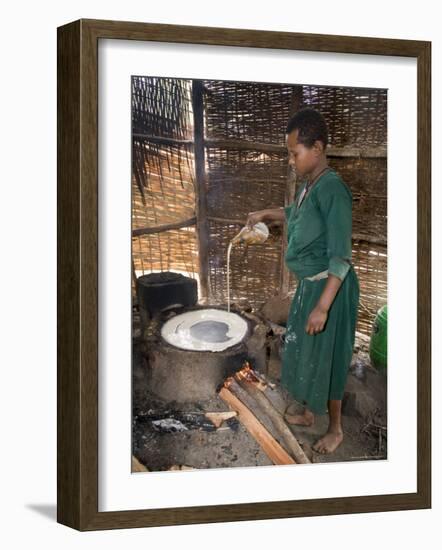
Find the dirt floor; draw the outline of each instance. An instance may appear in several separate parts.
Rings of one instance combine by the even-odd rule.
[[[143,344],[134,331],[133,363],[133,455],[150,471],[168,470],[172,467],[185,466],[200,469],[260,466],[273,464],[255,440],[236,418],[228,419],[217,430],[204,416],[204,412],[229,411],[229,407],[216,395],[206,401],[181,405],[171,402],[165,404],[149,393],[146,382],[146,366],[142,351]],[[309,457],[315,463],[387,459],[387,431],[386,402],[387,388],[386,377],[371,366],[365,341],[357,342],[343,402],[343,417],[344,441],[333,454],[325,455],[317,453],[310,448],[316,440],[327,431],[328,415],[317,416],[313,427],[289,426]],[[266,376],[275,386],[272,395],[273,404],[280,413],[302,411],[300,405],[293,401],[279,382],[281,346],[276,339],[269,355]]]

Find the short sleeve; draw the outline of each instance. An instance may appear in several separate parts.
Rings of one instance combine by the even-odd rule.
[[[327,249],[327,253],[329,260],[328,272],[344,280],[350,268],[352,253],[352,197],[351,192],[345,184],[336,177],[327,181],[318,189],[316,194],[318,207],[325,222],[326,229]]]

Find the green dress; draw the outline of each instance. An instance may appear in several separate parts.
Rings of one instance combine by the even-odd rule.
[[[286,219],[288,226],[288,241],[285,259],[286,265],[295,275],[298,280],[298,286],[290,308],[282,358],[281,383],[295,399],[316,414],[326,414],[328,400],[342,399],[353,352],[359,297],[359,282],[351,262],[352,246],[352,194],[348,187],[334,170],[330,169],[318,178],[297,209],[297,201],[305,186],[301,186],[295,196],[294,203],[285,208]],[[318,302],[327,281],[327,277],[315,281],[307,278],[326,270],[343,281],[329,310],[327,320],[323,331],[314,335],[306,334],[305,329],[309,315]]]

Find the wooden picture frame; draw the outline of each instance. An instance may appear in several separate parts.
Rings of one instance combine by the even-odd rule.
[[[58,492],[57,516],[58,522],[82,531],[91,530],[262,519],[431,508],[431,181],[431,42],[419,41],[184,26],[97,20],[79,20],[58,28],[58,280],[58,407],[58,456],[57,460]],[[417,408],[419,420],[417,434],[417,493],[412,493],[221,505],[105,512],[98,512],[98,198],[97,188],[98,174],[98,43],[100,39],[130,40],[277,49],[409,57],[417,59],[418,90],[417,172],[418,184],[417,204],[418,224],[417,247],[418,298],[417,311]]]

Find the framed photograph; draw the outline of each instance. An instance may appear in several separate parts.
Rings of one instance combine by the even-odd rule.
[[[78,531],[431,508],[431,42],[95,20],[79,20],[58,28],[58,521]]]

